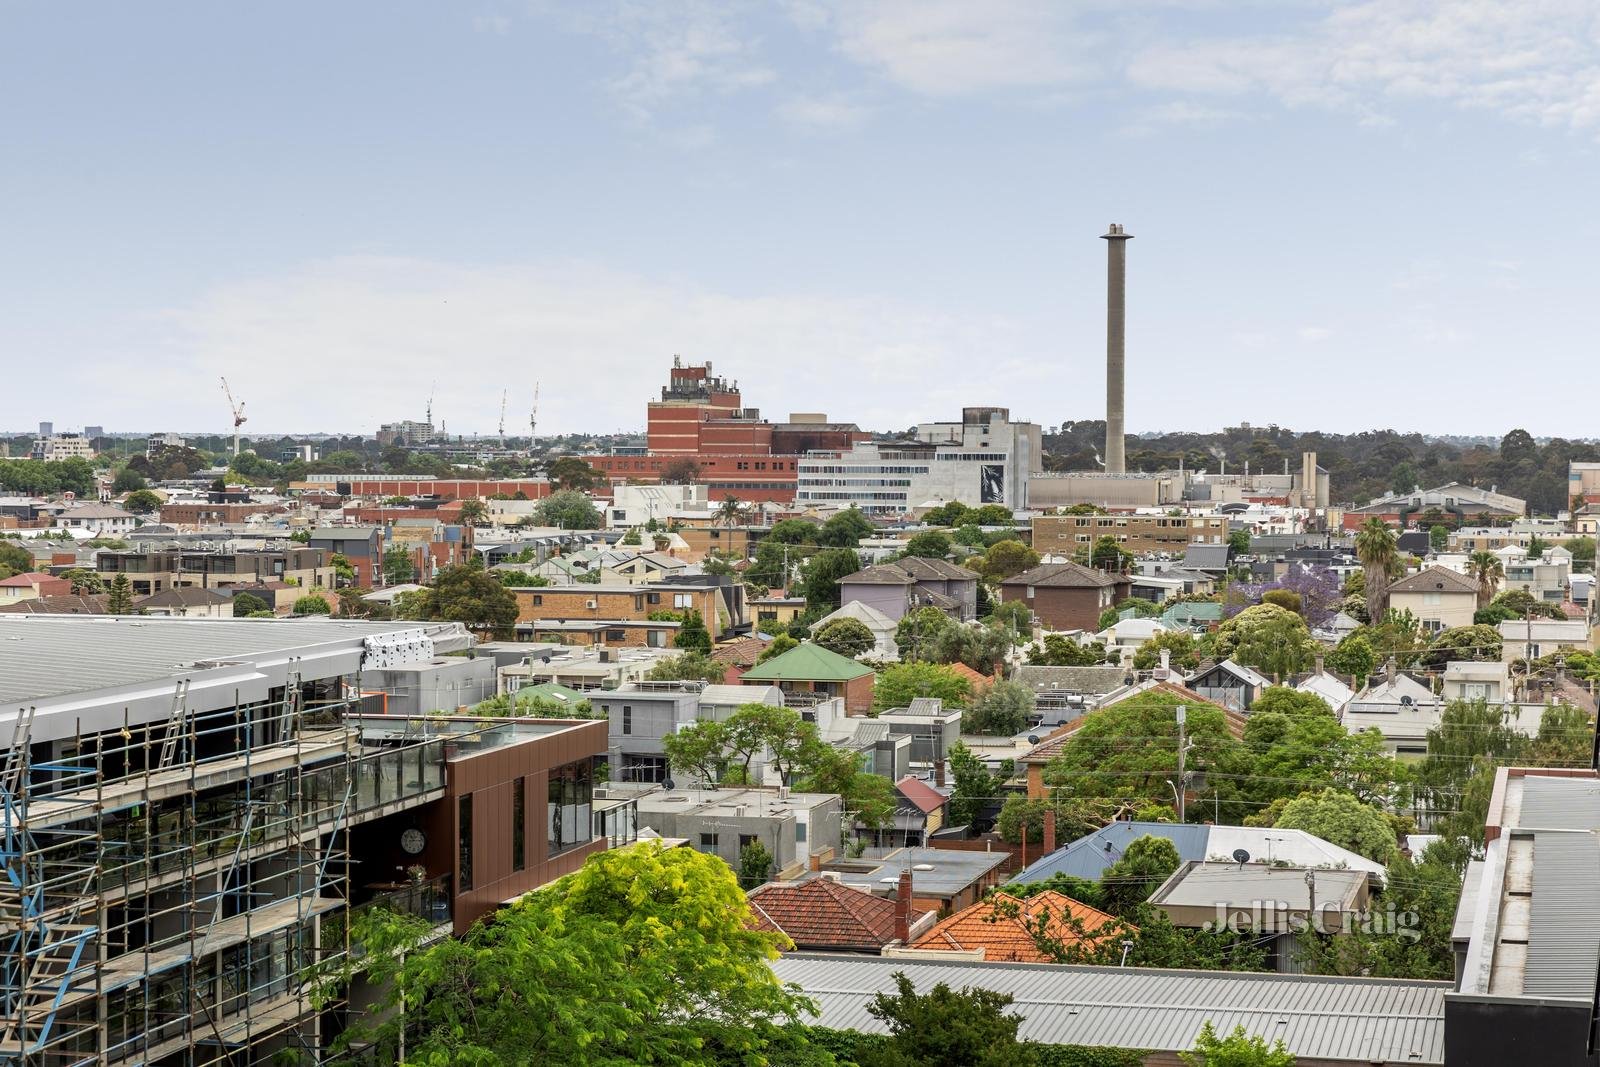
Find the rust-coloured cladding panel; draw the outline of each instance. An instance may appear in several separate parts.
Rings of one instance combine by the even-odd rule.
[[[580,867],[585,857],[606,847],[603,840],[567,851],[553,860],[547,859],[546,820],[548,769],[606,753],[610,724],[604,720],[581,722],[561,731],[449,761],[440,837],[448,851],[438,868],[433,868],[435,831],[429,827],[429,868],[454,872],[454,930],[459,936],[478,918],[500,906],[506,900],[536,888]],[[472,794],[473,887],[464,892],[460,890],[458,809],[461,795]],[[514,779],[526,777],[525,870],[512,871],[512,847]]]

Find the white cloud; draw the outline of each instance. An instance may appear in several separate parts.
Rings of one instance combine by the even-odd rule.
[[[787,122],[800,127],[818,130],[842,129],[858,126],[871,114],[871,108],[846,96],[836,94],[823,96],[796,96],[782,102],[776,108],[777,115]]]
[[[1581,128],[1600,124],[1600,8],[1588,0],[1370,0],[1334,6],[1297,33],[1174,41],[1141,50],[1128,67],[1128,80],[1138,88],[1201,94],[1268,93],[1291,105],[1314,105],[1352,110],[1369,122],[1384,122],[1383,110],[1398,101],[1435,100],[1542,124]]]
[[[809,25],[827,19],[842,53],[905,88],[928,95],[947,96],[996,89],[1055,86],[1087,80],[1102,69],[1095,52],[1105,42],[1102,34],[1084,25],[1071,5],[1045,0],[990,0],[982,4],[959,0],[845,0],[826,11],[814,3],[801,8]]]
[[[1334,331],[1326,327],[1318,326],[1307,326],[1297,329],[1297,335],[1299,339],[1307,343],[1320,343],[1328,340],[1333,337]]]
[[[737,296],[570,263],[481,266],[402,258],[354,257],[318,261],[288,275],[223,285],[159,316],[155,331],[132,341],[90,377],[125,382],[124,412],[128,422],[223,421],[221,398],[174,402],[223,372],[250,408],[250,428],[259,430],[374,429],[383,421],[421,415],[428,381],[439,379],[435,413],[454,432],[493,431],[502,388],[511,389],[514,426],[523,426],[534,380],[542,381],[540,425],[551,432],[642,429],[645,403],[663,381],[670,358],[713,359],[719,371],[744,380],[747,400],[773,417],[810,409],[870,427],[903,427],[923,416],[953,417],[961,404],[1035,395],[1037,370],[1015,324],[881,298],[794,294]],[[978,358],[985,362],[985,388],[973,395],[970,371]]]
[[[607,81],[607,87],[622,106],[638,119],[649,119],[672,102],[708,93],[724,94],[769,84],[777,75],[760,56],[760,40],[745,31],[740,18],[742,5],[700,0],[663,4],[640,0],[619,0],[586,8],[574,21],[575,28],[603,39],[628,61],[626,72]]]

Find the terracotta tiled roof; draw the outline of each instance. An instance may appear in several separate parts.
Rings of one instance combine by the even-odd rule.
[[[771,883],[748,894],[758,929],[783,932],[801,949],[843,948],[876,951],[895,940],[895,901],[843,885],[826,878],[814,878],[800,883]],[[914,924],[920,916],[914,911],[909,921]]]
[[[947,669],[953,673],[969,680],[973,686],[986,685],[993,682],[993,678],[978,671],[963,663],[957,662],[946,665]]]
[[[913,777],[906,777],[896,783],[896,789],[926,815],[938,810],[946,804],[947,798],[925,782]]]
[[[1031,931],[1035,930],[1041,916],[1045,916],[1045,931],[1065,944],[1081,941],[1084,937],[1063,917],[1071,915],[1089,935],[1105,924],[1116,921],[1113,916],[1053,890],[1023,900],[1003,893],[944,919],[914,943],[916,949],[961,950],[984,949],[985,961],[1052,962],[1051,958],[1037,947]],[[1016,908],[1015,914],[1008,914],[1012,907]]]
[[[55,576],[42,572],[29,571],[17,574],[0,580],[0,587],[15,588],[26,587],[30,588],[44,581],[50,581]]]
[[[712,650],[710,657],[713,661],[741,666],[753,665],[760,654],[769,643],[757,637],[745,637],[720,645]]]

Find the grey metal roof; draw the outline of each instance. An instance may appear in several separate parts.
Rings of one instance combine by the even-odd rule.
[[[1310,902],[1310,891],[1305,880],[1306,868],[1270,866],[1262,863],[1193,862],[1182,866],[1160,887],[1151,894],[1150,904],[1208,908],[1222,904],[1247,905],[1257,901],[1278,901],[1297,911]],[[1315,874],[1316,909],[1348,908],[1368,881],[1368,872],[1356,870],[1320,869]]]
[[[859,876],[859,880],[888,886],[909,865],[913,870],[913,892],[929,896],[950,896],[962,891],[1005,862],[1010,854],[1006,852],[969,852],[945,849],[911,847],[898,849],[884,856],[876,868]],[[858,878],[847,873],[846,879],[854,883]],[[919,866],[931,866],[933,870],[915,870]]]
[[[954,989],[981,987],[1013,995],[1012,1010],[1022,1017],[1019,1037],[1038,1042],[1174,1052],[1188,1050],[1207,1020],[1224,1034],[1238,1025],[1269,1040],[1282,1039],[1293,1054],[1321,1062],[1442,1064],[1444,1060],[1444,995],[1451,983],[1250,973],[923,960],[905,958],[796,953],[781,957],[770,964],[780,980],[796,983],[820,1008],[819,1026],[877,1033],[887,1028],[865,1010],[873,994],[894,991],[894,972],[904,972],[921,992],[942,981]]]
[[[1533,849],[1533,883],[1527,953],[1522,992],[1526,996],[1569,997],[1589,1001],[1594,995],[1597,962],[1600,958],[1600,914],[1594,907],[1596,874],[1600,871],[1600,840],[1593,831],[1536,831]]]
[[[169,708],[177,678],[191,678],[190,706],[198,709],[266,685],[269,676],[280,680],[291,658],[299,663],[306,679],[352,672],[361,661],[366,637],[417,629],[430,632],[436,653],[469,647],[470,639],[460,624],[407,622],[376,623],[325,619],[202,619],[138,616],[0,615],[0,728],[8,729],[12,710],[26,704],[37,706],[36,739],[71,736],[80,720],[83,729],[101,729],[108,714],[119,723],[126,707],[134,721],[142,721],[153,707]]]
[[[1530,774],[1523,777],[1521,805],[1516,822],[1518,827],[1578,830],[1600,830],[1600,783],[1593,778],[1569,778]]]
[[[1206,859],[1210,827],[1198,824],[1177,824],[1130,821],[1116,821],[1041,858],[1016,875],[1013,881],[1024,884],[1047,880],[1056,873],[1097,881],[1106,868],[1120,859],[1127,846],[1139,838],[1147,835],[1165,838],[1175,845],[1183,862]]]

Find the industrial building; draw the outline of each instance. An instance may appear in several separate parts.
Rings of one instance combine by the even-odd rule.
[[[312,1001],[316,968],[346,955],[350,912],[376,903],[430,919],[442,934],[463,932],[478,916],[575,868],[608,842],[595,833],[593,761],[606,751],[605,723],[363,714],[388,696],[371,683],[472,644],[458,624],[45,616],[0,617],[0,737],[10,741],[0,774],[0,1061],[20,1065],[317,1062],[344,1025],[346,1004]]]
[[[676,357],[659,399],[647,405],[647,450],[583,457],[595,468],[606,474],[613,483],[657,483],[674,467],[694,469],[691,480],[707,486],[714,501],[731,494],[746,502],[789,502],[795,499],[797,466],[801,455],[815,449],[845,449],[869,436],[853,424],[833,423],[819,413],[793,414],[787,422],[774,423],[762,418],[758,409],[745,406],[737,383],[713,374],[711,362],[686,365]]]

